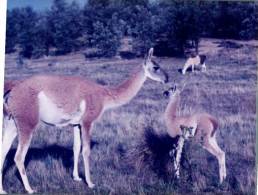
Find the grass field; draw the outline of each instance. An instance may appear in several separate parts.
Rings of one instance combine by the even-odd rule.
[[[42,124],[35,132],[32,143],[26,158],[27,174],[32,187],[41,193],[45,192],[58,193],[56,192],[99,194],[188,194],[195,193],[200,194],[206,192],[232,194],[254,194],[256,183],[255,158],[256,126],[256,102],[257,60],[256,56],[258,41],[243,42],[239,41],[230,41],[241,47],[233,48],[228,42],[212,39],[203,39],[200,44],[200,53],[207,54],[207,72],[189,72],[184,76],[179,73],[177,69],[182,68],[185,59],[175,58],[156,58],[156,61],[169,73],[170,81],[167,85],[148,80],[135,98],[128,105],[106,112],[93,128],[92,140],[91,167],[92,179],[97,188],[90,190],[84,182],[75,182],[72,178],[73,155],[72,151],[73,139],[72,128],[68,127],[60,129]],[[163,119],[163,114],[168,101],[162,94],[164,90],[173,85],[174,81],[179,85],[187,81],[187,85],[182,95],[180,112],[185,113],[200,111],[206,111],[216,116],[220,124],[217,134],[217,141],[226,154],[227,177],[223,184],[219,185],[218,164],[216,159],[193,140],[187,143],[184,152],[184,158],[180,180],[174,180],[170,168],[173,164],[169,160],[164,166],[168,174],[160,174],[161,167],[152,168],[150,159],[141,162],[141,166],[137,157],[137,150],[145,144],[144,131],[150,127],[159,135],[165,134],[166,130]],[[142,63],[142,59],[133,59],[129,60],[117,58],[107,59],[85,59],[82,53],[78,52],[68,55],[35,60],[25,60],[24,67],[17,67],[16,62],[17,54],[10,54],[6,55],[5,79],[19,79],[40,73],[70,75],[79,75],[84,76],[104,85],[114,85],[119,83],[128,76],[134,67]],[[25,192],[13,160],[17,144],[17,140],[8,155],[4,171],[4,187],[6,191],[23,193]],[[80,157],[79,167],[80,173],[84,178],[84,171],[82,157]]]

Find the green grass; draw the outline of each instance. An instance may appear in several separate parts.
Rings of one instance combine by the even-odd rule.
[[[160,58],[156,59],[169,74],[171,83],[164,85],[148,80],[139,93],[130,103],[122,107],[106,112],[94,126],[92,132],[93,147],[90,159],[92,178],[97,187],[93,190],[89,189],[84,182],[75,182],[72,178],[73,155],[72,151],[73,139],[72,128],[58,128],[42,125],[35,132],[26,160],[28,178],[33,188],[42,193],[72,192],[94,194],[177,194],[195,193],[254,194],[256,183],[255,159],[256,121],[256,54],[255,46],[248,42],[243,42],[243,47],[238,49],[228,49],[221,47],[213,46],[215,50],[206,50],[205,46],[215,41],[211,40],[202,40],[200,50],[213,52],[207,52],[207,72],[188,73],[183,77],[178,71],[186,60],[177,58]],[[217,134],[217,141],[226,154],[227,178],[223,184],[219,185],[218,164],[216,159],[193,140],[186,143],[183,157],[181,177],[179,181],[173,180],[172,161],[166,160],[165,167],[168,174],[158,174],[163,166],[153,168],[152,154],[139,166],[137,156],[142,146],[146,147],[144,133],[145,129],[151,127],[158,136],[166,134],[166,130],[162,116],[168,101],[162,95],[163,91],[174,84],[174,80],[179,85],[186,81],[188,83],[182,95],[180,112],[187,114],[197,111],[206,111],[216,116],[220,124]],[[18,79],[41,73],[75,75],[81,75],[106,85],[114,85],[119,83],[128,76],[133,68],[141,63],[142,59],[123,60],[115,58],[111,59],[85,59],[81,53],[64,56],[53,57],[49,59],[31,60],[26,61],[27,65],[21,69],[17,69],[15,63],[16,54],[6,55],[6,79]],[[13,160],[17,144],[17,140],[8,156],[4,171],[4,189],[9,192],[25,192]],[[81,156],[79,166],[80,174],[84,179],[84,170]],[[52,60],[60,61],[59,65],[48,67],[48,63]]]

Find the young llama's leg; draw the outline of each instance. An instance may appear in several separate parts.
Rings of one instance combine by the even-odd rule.
[[[3,182],[2,184],[3,176],[3,169],[4,163],[6,156],[9,151],[14,140],[17,135],[17,129],[16,127],[13,119],[8,119],[8,117],[6,117],[4,118],[3,131],[3,139],[1,143],[2,148],[2,152],[0,168],[0,194],[2,194],[6,193],[3,189]]]
[[[211,142],[216,149],[218,152],[219,150],[219,153],[221,157],[221,161],[220,168],[223,179],[223,181],[226,177],[226,167],[225,152],[223,151],[222,150],[218,145],[216,139],[214,135],[211,139]]]
[[[225,158],[225,154],[219,147],[216,142],[215,137],[206,137],[206,139],[204,143],[203,147],[217,158],[219,165],[219,171],[220,183],[222,183],[226,176]]]
[[[74,129],[74,144],[73,148],[74,158],[73,177],[73,178],[75,181],[79,181],[83,180],[79,177],[78,168],[79,156],[81,148],[81,141],[80,130],[79,126],[76,126],[72,129]]]

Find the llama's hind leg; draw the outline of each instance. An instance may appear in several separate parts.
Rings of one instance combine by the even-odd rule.
[[[206,139],[204,143],[203,147],[217,158],[219,165],[219,171],[220,183],[222,183],[225,178],[226,175],[225,170],[225,154],[220,148],[216,146],[216,140],[214,141],[215,138],[212,138],[210,137]]]
[[[84,162],[85,174],[86,181],[88,185],[89,188],[93,188],[95,185],[96,184],[92,183],[90,175],[90,166],[89,159],[91,150],[90,145],[90,134],[91,122],[85,122],[82,127],[82,145],[83,143],[82,152]]]
[[[201,66],[202,73],[203,72],[207,71],[206,70],[206,64],[204,62]]]
[[[15,156],[14,160],[18,169],[19,172],[22,179],[23,184],[27,192],[30,193],[30,194],[35,192],[31,187],[28,180],[25,169],[24,163],[27,152],[31,141],[32,136],[32,132],[33,131],[28,131],[31,132],[31,133],[27,134],[19,134],[19,141],[17,150]]]
[[[23,184],[25,188],[28,193],[34,193],[34,191],[30,186],[26,173],[24,164],[26,155],[31,141],[33,132],[36,128],[39,122],[39,108],[36,96],[32,95],[30,97],[29,101],[27,101],[29,96],[22,96],[23,94],[22,93],[21,96],[16,95],[21,99],[19,99],[20,101],[13,101],[15,98],[10,99],[10,106],[11,104],[15,114],[14,118],[16,126],[17,126],[18,134],[18,146],[14,159],[14,161],[17,167],[22,180]],[[21,104],[20,104],[21,100],[25,100]]]
[[[223,151],[222,150],[218,145],[217,141],[216,141],[215,137],[212,137],[211,140],[211,142],[216,149],[219,153],[221,157],[221,162],[220,167],[222,174],[221,172],[223,179],[222,177],[223,181],[226,177],[226,167],[225,156],[225,152]]]
[[[4,163],[6,156],[9,151],[14,140],[17,135],[17,129],[16,127],[13,119],[8,119],[7,116],[4,120],[3,133],[3,139],[1,143],[2,145],[2,149],[0,169],[0,194],[2,194],[6,193],[3,189],[3,183],[2,185],[3,175],[3,169]]]
[[[74,158],[73,177],[73,178],[75,181],[79,181],[83,180],[79,177],[78,168],[79,156],[81,148],[81,144],[80,129],[78,126],[76,126],[72,129],[74,129],[74,144],[73,148]]]

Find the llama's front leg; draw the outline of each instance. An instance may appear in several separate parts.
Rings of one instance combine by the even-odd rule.
[[[178,157],[176,157],[178,153],[178,147],[174,148],[176,149],[172,149],[169,153],[169,156],[173,158],[173,164],[175,172],[175,175],[178,180],[179,177],[179,170],[180,166],[177,161],[176,158]]]
[[[79,126],[76,126],[73,128],[74,132],[74,144],[73,148],[74,158],[73,177],[73,178],[75,181],[79,181],[83,180],[79,177],[78,168],[79,156],[81,148],[81,143],[80,130]]]
[[[184,144],[184,139],[181,135],[178,141],[178,143],[176,155],[176,160],[175,158],[176,162],[176,167],[177,165],[176,173],[175,173],[177,178],[179,178],[180,170],[180,168],[181,156]]]
[[[3,167],[6,156],[10,149],[13,142],[13,141],[17,135],[17,129],[16,127],[13,119],[8,119],[6,118],[8,117],[4,118],[3,133],[3,139],[1,143],[2,149],[2,156],[0,164],[0,194],[6,194],[6,193],[3,189],[3,183],[2,185],[3,175]]]
[[[184,76],[187,70],[188,66],[185,65],[182,70],[182,73]]]
[[[88,185],[89,188],[92,188],[96,185],[92,183],[90,175],[90,166],[89,159],[91,150],[90,147],[90,134],[91,122],[87,122],[82,125],[82,141],[83,145],[82,152],[84,163],[85,171],[85,175],[86,181]]]
[[[175,158],[174,161],[174,165],[175,175],[177,179],[179,179],[180,173],[180,164],[177,160],[177,158]],[[176,156],[177,156],[178,152],[176,152]]]
[[[182,74],[184,75],[189,67],[190,67],[190,64],[187,62],[186,62],[182,70]]]

